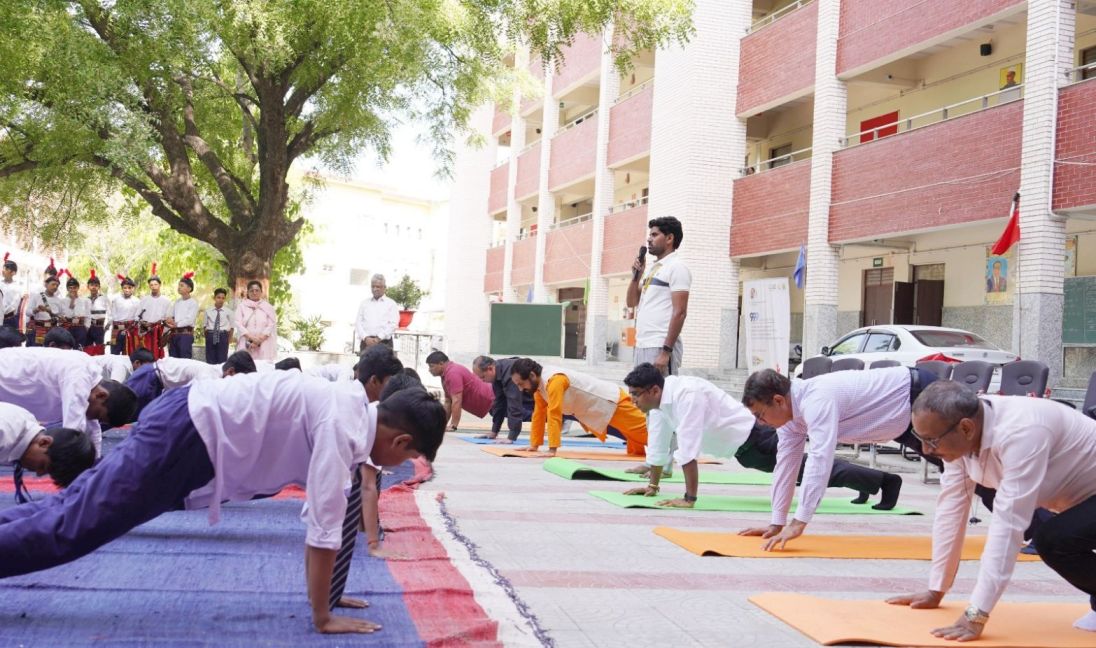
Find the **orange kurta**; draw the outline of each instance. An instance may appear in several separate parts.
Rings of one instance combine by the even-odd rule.
[[[570,382],[564,374],[557,374],[548,381],[546,388],[548,399],[544,399],[539,390],[534,394],[534,410],[531,423],[530,447],[538,447],[543,444],[546,427],[549,448],[559,448],[561,444],[561,435],[563,413],[562,408],[564,394],[570,386]],[[615,411],[608,424],[622,433],[626,440],[628,454],[643,455],[647,440],[646,417],[632,402],[626,391],[620,389],[620,397]],[[587,431],[604,441],[606,436],[605,431],[591,429],[579,421]]]

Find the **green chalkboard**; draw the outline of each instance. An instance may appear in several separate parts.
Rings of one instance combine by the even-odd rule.
[[[1096,345],[1096,276],[1086,276],[1082,277],[1066,277],[1064,283],[1063,344],[1089,344]]]
[[[563,308],[561,304],[493,303],[491,307],[490,326],[490,354],[502,356],[562,356]]]

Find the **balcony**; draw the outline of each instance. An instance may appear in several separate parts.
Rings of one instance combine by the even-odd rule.
[[[573,87],[599,75],[601,58],[603,47],[600,37],[581,33],[576,35],[572,45],[562,48],[562,67],[553,79],[553,93],[557,98],[570,91]]]
[[[547,236],[544,272],[544,282],[550,284],[587,279],[589,275],[593,224],[590,220],[580,220],[581,216],[549,232]]]
[[[645,244],[647,235],[648,207],[646,201],[629,209],[615,210],[613,214],[605,218],[602,266],[602,275],[625,274],[631,272],[631,267],[635,259],[639,246]]]
[[[1016,0],[926,0],[919,2],[904,0],[845,0],[841,5],[837,63],[838,76],[849,77],[950,40],[966,32],[1023,10],[1028,3]]]
[[[509,130],[511,124],[512,118],[509,111],[496,105],[492,123],[492,127],[491,131],[493,136],[497,137]]]
[[[507,194],[509,174],[509,162],[505,162],[493,169],[490,174],[490,190],[488,202],[488,213],[492,215],[505,210],[507,207]]]
[[[802,160],[761,173],[757,173],[735,180],[733,184],[733,212],[731,224],[730,253],[732,257],[756,256],[797,249],[806,242],[807,236],[811,165],[809,160]]]
[[[818,2],[812,2],[785,15],[780,19],[744,37],[741,42],[737,110],[738,118],[743,119],[809,94],[813,91],[814,81]]]
[[[513,247],[512,267],[511,271],[512,285],[517,286],[532,284],[534,279],[536,250],[536,235],[514,242]]]
[[[829,237],[833,243],[880,238],[884,235],[912,232],[1002,217],[1019,185],[1023,100],[1007,103],[865,143],[837,152],[834,161]]]
[[[597,128],[598,116],[596,110],[584,115],[560,130],[552,140],[551,155],[551,164],[549,172],[549,189],[553,191],[587,178],[592,177],[595,171]]]
[[[518,200],[522,200],[534,195],[539,191],[539,173],[541,152],[541,145],[539,141],[527,147],[519,155],[517,161],[517,177],[515,187],[515,195]]]
[[[649,154],[650,149],[653,100],[653,79],[620,97],[610,111],[610,128],[608,146],[608,163],[610,167],[620,165]]]
[[[486,251],[486,265],[484,279],[484,292],[500,292],[502,288],[505,257],[505,246],[499,246],[490,248]]]
[[[1057,129],[1056,160],[1054,180],[1053,207],[1054,211],[1085,211],[1096,216],[1096,139],[1093,135],[1096,122],[1096,79],[1090,79],[1064,88],[1060,90]]]

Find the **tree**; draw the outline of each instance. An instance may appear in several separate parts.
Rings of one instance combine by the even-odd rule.
[[[146,207],[174,230],[208,244],[223,257],[229,280],[270,279],[276,253],[294,240],[304,223],[295,210],[302,196],[292,194],[286,179],[292,165],[308,157],[345,170],[360,148],[369,146],[386,155],[391,127],[403,119],[423,120],[442,167],[448,167],[452,137],[469,135],[463,127],[474,108],[493,98],[504,98],[517,76],[504,62],[520,40],[547,62],[559,62],[561,49],[579,32],[600,33],[611,21],[617,26],[613,49],[621,68],[639,51],[688,38],[692,2],[684,0],[6,0],[0,4],[0,180],[0,201],[7,223],[32,223],[51,238],[71,234],[77,222],[102,222],[116,213],[119,188],[129,208]]]

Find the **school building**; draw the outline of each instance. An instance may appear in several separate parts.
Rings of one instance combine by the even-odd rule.
[[[676,215],[686,228],[681,253],[694,275],[684,339],[684,367],[724,372],[740,366],[740,283],[754,278],[791,276],[801,245],[807,252],[806,287],[792,290],[792,342],[802,341],[807,357],[859,325],[916,322],[969,329],[1026,358],[1046,361],[1054,376],[1088,376],[1096,363],[1096,351],[1063,332],[1063,310],[1086,307],[1064,300],[1069,278],[1096,274],[1096,60],[1096,0],[752,0],[696,0],[695,34],[687,45],[642,53],[624,75],[615,68],[605,46],[614,34],[576,38],[558,69],[520,54],[510,63],[528,68],[538,90],[477,112],[472,123],[489,145],[459,148],[451,207],[447,333],[451,352],[481,352],[487,348],[490,301],[571,301],[565,324],[566,354],[596,364],[629,357],[621,333],[631,324],[624,297],[630,269],[650,217]],[[1015,193],[1019,192],[1022,239],[1003,260],[991,258],[988,249],[1003,231]],[[992,262],[1000,260],[1006,281],[992,280]]]

